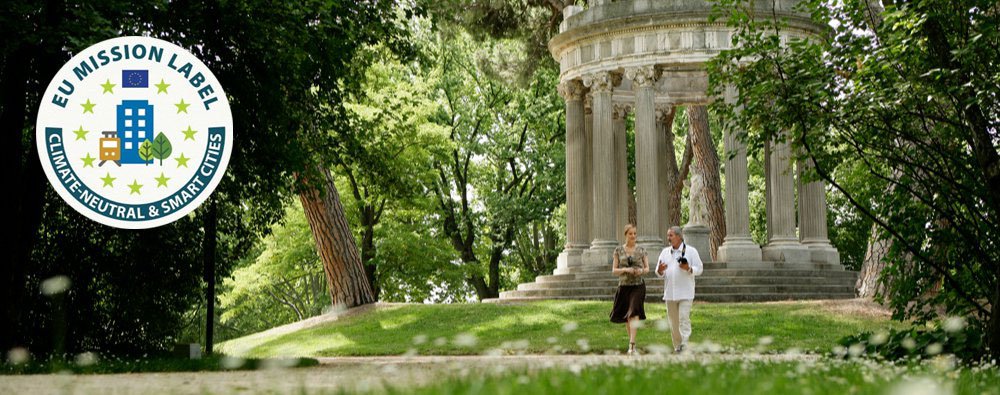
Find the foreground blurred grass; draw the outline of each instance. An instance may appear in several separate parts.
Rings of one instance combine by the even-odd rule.
[[[795,394],[829,395],[860,394],[920,395],[925,394],[1000,394],[1000,372],[994,367],[982,369],[969,369],[954,365],[946,359],[921,365],[900,366],[859,361],[784,362],[780,363],[758,362],[681,363],[666,365],[626,365],[544,370],[535,372],[513,371],[497,375],[468,375],[463,378],[447,380],[422,388],[392,388],[387,393],[440,394],[566,394],[573,395],[585,393],[606,394],[626,393],[645,394]]]
[[[490,353],[585,353],[624,350],[628,340],[623,325],[609,323],[610,302],[546,301],[524,304],[465,304],[389,306],[317,326],[279,335],[254,335],[225,342],[217,347],[223,353],[251,357],[361,356],[414,354],[425,355],[464,355]],[[864,331],[876,331],[907,326],[880,315],[847,313],[828,308],[833,302],[782,302],[784,303],[696,304],[692,313],[693,329],[692,342],[703,343],[709,342],[739,351],[760,350],[761,339],[768,344],[765,350],[829,351],[840,337]],[[639,331],[637,343],[641,347],[671,344],[663,303],[646,303],[647,320]]]

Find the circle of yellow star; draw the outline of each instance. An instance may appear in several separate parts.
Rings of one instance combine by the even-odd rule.
[[[162,78],[160,82],[161,83],[155,84],[153,85],[157,87],[157,94],[162,93],[168,93],[167,89],[170,85],[171,84],[166,84]]]
[[[187,130],[180,131],[185,135],[184,140],[195,140],[194,135],[197,131],[192,129],[191,126],[188,126]]]
[[[96,104],[90,102],[89,97],[86,102],[87,103],[82,103],[81,105],[83,108],[83,113],[89,113],[93,114],[93,107],[97,105]]]
[[[86,156],[87,157],[81,158],[83,162],[84,162],[83,167],[94,167],[93,163],[96,158],[91,157],[89,153],[89,151]]]
[[[78,130],[74,131],[73,131],[76,135],[76,140],[85,140],[86,142],[86,135],[89,131],[84,130],[81,125]]]
[[[186,168],[188,168],[187,163],[190,158],[186,158],[182,152],[181,155],[175,159],[177,162],[177,168],[179,168],[182,166]]]
[[[103,91],[102,94],[105,93],[112,93],[113,95],[113,88],[117,85],[109,82],[111,81],[108,78],[104,84],[99,85],[103,87]]]
[[[183,99],[181,99],[181,101],[175,105],[177,108],[177,112],[178,114],[182,112],[187,113],[188,113],[187,109],[190,104],[189,103],[185,103]]]
[[[106,187],[113,187],[113,181],[117,179],[113,177],[111,177],[109,172],[106,172],[106,176],[102,178],[100,178],[103,182],[103,186]]]
[[[134,180],[132,184],[127,185],[130,189],[130,195],[133,194],[139,194],[141,195],[140,189],[143,185],[137,183],[137,180]]]
[[[162,187],[167,187],[167,181],[171,179],[166,177],[165,177],[163,172],[162,171],[159,177],[154,178],[157,182],[157,187],[164,186]]]

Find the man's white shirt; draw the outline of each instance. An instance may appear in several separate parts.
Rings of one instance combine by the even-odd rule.
[[[675,300],[693,300],[695,292],[695,277],[701,274],[703,270],[703,263],[697,250],[690,246],[686,246],[682,243],[677,250],[668,245],[660,254],[657,265],[662,262],[668,265],[663,276],[656,272],[658,277],[664,277],[664,301]],[[677,260],[681,255],[683,249],[684,251],[684,256],[687,260],[692,272],[681,269]]]

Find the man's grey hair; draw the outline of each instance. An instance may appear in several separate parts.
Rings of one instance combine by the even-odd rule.
[[[680,226],[673,226],[668,229],[683,240],[683,232]]]

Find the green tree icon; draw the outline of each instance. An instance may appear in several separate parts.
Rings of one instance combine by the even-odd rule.
[[[139,155],[142,160],[146,161],[147,166],[153,158],[152,147],[153,146],[150,140],[146,139],[142,143],[139,148]]]
[[[169,158],[172,151],[172,147],[171,143],[164,133],[160,132],[156,136],[152,145],[152,157],[160,160],[160,165],[163,166],[163,160]]]

